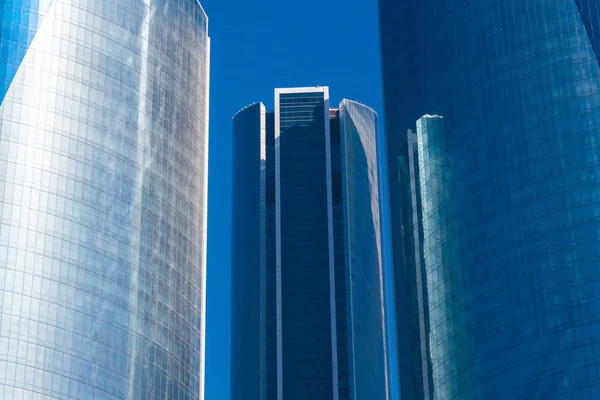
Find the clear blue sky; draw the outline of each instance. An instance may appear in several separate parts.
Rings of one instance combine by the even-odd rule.
[[[229,400],[229,386],[230,271],[231,143],[231,117],[241,108],[253,102],[263,101],[269,109],[273,107],[273,89],[277,87],[312,86],[316,85],[329,86],[332,106],[337,105],[342,98],[353,99],[370,105],[382,115],[381,83],[376,0],[362,1],[307,0],[299,1],[277,0],[200,0],[209,17],[209,33],[211,37],[210,156],[208,255],[206,373],[206,400]]]

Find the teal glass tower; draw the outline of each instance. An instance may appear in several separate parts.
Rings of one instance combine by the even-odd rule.
[[[233,117],[233,185],[231,394],[233,400],[334,399],[364,399],[386,400],[388,396],[382,272],[378,170],[377,165],[378,117],[372,109],[354,101],[343,100],[338,108],[330,109],[328,87],[275,89],[275,111],[268,111],[261,102],[247,107]]]
[[[3,0],[0,4],[0,399],[203,399],[203,375],[204,335],[209,46],[206,14],[197,0]]]
[[[475,2],[426,0],[415,2],[380,0],[381,40],[394,271],[400,391],[403,399],[595,399],[600,397],[599,343],[600,339],[600,164],[599,159],[600,134],[599,1],[571,0],[557,2],[484,0]]]

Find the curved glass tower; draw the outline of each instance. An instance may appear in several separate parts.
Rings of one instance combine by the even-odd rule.
[[[597,399],[600,395],[600,294],[600,132],[599,3],[591,0],[569,0],[556,2],[483,0],[475,2],[427,0],[408,2],[379,0],[394,262],[400,382],[403,399]]]
[[[327,87],[279,89],[275,90],[275,111],[267,111],[262,103],[251,105],[237,113],[233,120],[233,191],[231,391],[233,400],[333,399],[338,400],[370,399],[384,400],[388,398],[383,292],[377,143],[378,139],[378,116],[371,108],[353,101],[343,99],[338,109],[329,109],[329,91]]]
[[[121,399],[162,398],[202,399],[203,387],[207,142],[209,44],[206,15],[197,0],[149,0],[10,0],[0,3],[0,282],[0,398]]]

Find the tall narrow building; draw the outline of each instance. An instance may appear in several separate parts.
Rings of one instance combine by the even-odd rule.
[[[206,14],[197,0],[2,0],[0,4],[0,399],[203,399],[208,114],[209,44]]]
[[[379,0],[386,133],[390,186],[390,203],[395,283],[399,378],[402,399],[600,399],[600,138],[600,2],[592,0],[535,1]]]
[[[379,200],[379,185],[377,163],[378,117],[372,109],[354,101],[343,100],[338,109],[330,109],[328,87],[275,89],[275,111],[268,111],[261,102],[240,110],[233,119],[233,185],[232,326],[231,393],[234,400],[366,399],[383,400],[388,399]]]

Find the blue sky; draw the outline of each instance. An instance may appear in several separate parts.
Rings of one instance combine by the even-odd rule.
[[[376,1],[348,0],[344,1],[320,0],[287,1],[282,0],[201,0],[209,18],[209,32],[212,44],[211,65],[209,219],[207,305],[206,400],[229,400],[229,388],[230,269],[231,145],[231,117],[241,108],[253,102],[263,101],[269,109],[273,107],[273,89],[277,87],[312,86],[316,85],[329,86],[332,106],[337,105],[342,98],[354,99],[369,105],[382,114],[381,84]]]

